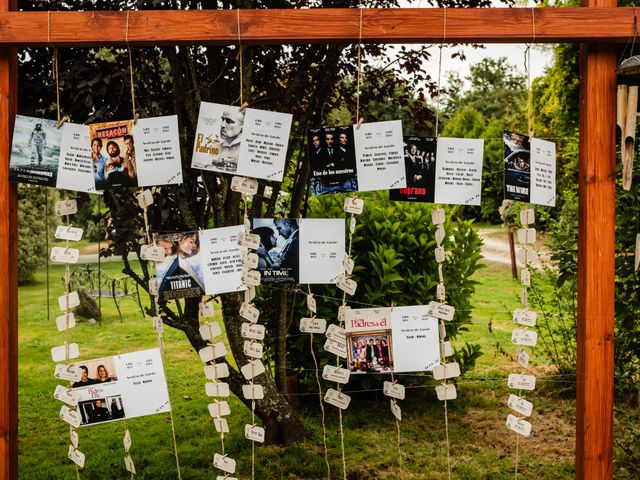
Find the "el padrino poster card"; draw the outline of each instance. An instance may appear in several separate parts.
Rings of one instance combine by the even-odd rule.
[[[28,183],[38,185],[54,187],[56,182],[62,135],[62,131],[57,128],[57,122],[53,120],[17,115],[15,121],[10,159],[9,180],[13,182]]]

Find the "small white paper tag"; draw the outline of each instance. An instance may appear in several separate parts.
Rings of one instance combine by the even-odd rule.
[[[259,426],[253,425],[245,425],[245,438],[251,441],[257,441],[255,442],[263,443],[265,439],[265,429]]]
[[[437,397],[439,401],[451,400],[455,400],[457,397],[457,392],[456,388],[454,384],[449,384],[445,385],[440,385],[436,386],[436,391]]]
[[[400,421],[402,420],[401,409],[400,407],[395,400],[390,400],[390,408],[392,413],[397,420]]]
[[[513,316],[513,321],[518,324],[526,326],[535,326],[537,319],[537,312],[523,309],[515,309]]]
[[[349,295],[354,295],[357,288],[357,282],[343,275],[339,275],[337,281],[336,286]]]
[[[212,345],[205,347],[198,352],[202,361],[206,363],[218,358],[226,356],[227,350],[223,342],[218,342]]]
[[[130,455],[126,456],[128,457],[124,457],[124,461],[126,470],[131,473],[135,475],[136,473],[135,466],[133,461]]]
[[[259,325],[250,323],[243,323],[241,327],[241,335],[245,338],[256,340],[263,340],[265,337],[265,328],[263,325]]]
[[[440,224],[436,230],[435,234],[435,238],[437,246],[440,246],[445,237],[446,232],[442,224]]]
[[[332,353],[338,357],[347,358],[347,350],[346,341],[337,341],[327,338],[324,345],[324,349],[328,352]]]
[[[507,404],[509,408],[522,415],[527,417],[531,416],[533,408],[533,404],[525,399],[510,393]]]
[[[521,282],[523,286],[527,286],[527,287],[531,285],[531,275],[529,270],[528,269],[525,269],[521,270]]]
[[[59,415],[61,419],[75,428],[79,427],[81,423],[81,417],[80,413],[76,410],[71,409],[65,405],[62,405]]]
[[[637,234],[636,239],[635,255],[634,262],[634,271],[638,271],[640,267],[640,234]]]
[[[76,200],[72,199],[66,199],[68,200],[63,200],[55,202],[55,211],[56,215],[61,216],[68,215],[72,215],[77,213],[77,204]]]
[[[345,305],[343,306],[339,306],[338,311],[338,319],[340,322],[344,322],[346,319],[346,315],[350,307]]]
[[[525,437],[529,437],[530,435],[532,426],[531,423],[523,419],[520,419],[510,413],[507,418],[506,425],[509,429]]]
[[[70,359],[78,358],[80,355],[79,351],[79,347],[77,343],[70,344],[65,344],[55,347],[51,348],[51,353],[53,361],[56,362],[64,361]],[[68,349],[68,359],[67,356],[67,347]]]
[[[148,285],[149,289],[149,293],[152,295],[157,295],[159,291],[158,292],[158,287],[157,278],[153,277],[149,279]]]
[[[258,249],[260,244],[260,239],[259,235],[243,232],[238,232],[238,244],[241,246],[252,249]]]
[[[56,247],[52,247],[50,258],[53,262],[73,264],[77,263],[79,258],[79,250],[74,248]]]
[[[443,283],[439,283],[436,287],[436,298],[442,302],[446,301],[445,300],[445,295],[446,291],[445,290],[445,286]]]
[[[443,263],[445,260],[445,251],[444,247],[436,247],[434,250],[435,258],[437,263]]]
[[[248,286],[248,287],[245,291],[244,296],[244,300],[246,303],[250,303],[254,300],[256,295],[256,291],[255,286]]]
[[[249,195],[253,195],[257,193],[258,187],[258,181],[255,179],[237,176],[233,176],[231,184],[231,190],[237,192]]]
[[[458,377],[461,374],[459,365],[456,361],[451,363],[443,364],[433,367],[433,375],[435,380],[441,380]]]
[[[521,264],[525,265],[529,264],[533,259],[533,250],[526,248],[522,248],[517,250],[517,255],[518,260]]]
[[[346,197],[344,201],[344,212],[350,213],[358,215],[362,213],[364,205],[364,200],[359,198],[353,197]]]
[[[124,450],[128,453],[132,444],[132,439],[130,433],[128,429],[126,429],[123,441]]]
[[[242,373],[246,380],[251,380],[261,374],[265,372],[265,368],[263,363],[258,359],[251,361],[245,365],[240,369]]]
[[[249,341],[244,341],[243,350],[244,354],[250,357],[260,359],[263,355],[263,346],[261,343]]]
[[[202,317],[213,317],[214,315],[214,306],[212,302],[208,301],[209,302],[203,302],[199,304],[199,315]]]
[[[218,433],[229,433],[229,428],[227,420],[223,418],[214,417],[213,419],[215,428]]]
[[[214,397],[228,397],[230,394],[229,384],[224,382],[207,382],[205,385],[205,392],[207,396]]]
[[[245,254],[242,257],[243,265],[243,267],[248,270],[255,269],[258,267],[259,259],[258,255],[255,253],[250,252]]]
[[[242,388],[243,393],[243,397],[248,400],[260,400],[264,398],[264,393],[262,385],[243,385]]]
[[[524,209],[526,210],[521,210],[520,215],[520,223],[523,225],[529,225],[534,223],[535,221],[535,213],[533,209]]]
[[[347,409],[351,401],[351,397],[334,389],[330,388],[325,392],[324,401],[343,410]]]
[[[58,331],[64,331],[72,328],[76,326],[76,322],[75,317],[73,313],[70,312],[67,314],[56,317],[56,324]]]
[[[307,294],[307,306],[308,310],[314,314],[317,313],[317,304],[313,294]]]
[[[83,229],[81,228],[70,226],[61,225],[56,228],[55,234],[55,238],[61,240],[77,241],[81,240],[83,233]]]
[[[345,253],[345,255],[343,259],[343,267],[346,275],[352,275],[355,264],[354,261],[349,255]]]
[[[73,407],[78,406],[79,396],[70,388],[59,385],[57,385],[54,392],[54,398],[67,404]]]
[[[300,331],[304,333],[308,333],[321,334],[325,333],[326,329],[326,320],[321,318],[317,318],[302,318],[300,321]]]
[[[219,363],[212,365],[206,365],[204,368],[205,377],[210,380],[216,380],[225,378],[229,377],[230,373],[229,371],[228,364],[223,362],[224,363]]]
[[[526,308],[527,308],[528,304],[528,293],[526,288],[523,288],[520,295],[521,305]]]
[[[70,440],[71,444],[74,448],[78,448],[79,442],[79,438],[78,434],[75,430],[71,429],[70,430]]]
[[[528,330],[514,329],[512,332],[512,343],[517,345],[534,346],[537,344],[537,340],[538,334],[536,331]]]
[[[77,291],[73,291],[68,294],[69,295],[65,294],[59,297],[58,296],[58,301],[59,307],[61,311],[66,311],[79,306],[80,302],[79,297]]]
[[[209,412],[212,417],[222,417],[230,414],[231,413],[229,405],[227,401],[216,401],[213,403],[209,403],[208,408]]]
[[[449,357],[453,355],[453,351],[450,341],[445,341],[447,342],[441,342],[441,354],[443,358]]]
[[[357,224],[355,217],[351,217],[350,221],[349,222],[349,230],[352,235],[355,231],[356,227],[356,222]]]
[[[159,334],[163,334],[163,328],[164,326],[162,318],[158,316],[154,316],[153,318],[152,316],[152,326],[154,330],[155,331]]]
[[[154,199],[151,190],[144,190],[136,193],[135,196],[139,206],[142,210],[150,206],[154,203]]]
[[[432,222],[435,225],[439,225],[444,223],[445,221],[445,212],[443,208],[439,208],[432,210],[431,214]]]
[[[517,231],[518,239],[519,243],[525,245],[530,244],[534,244],[536,241],[536,232],[535,228],[522,228]]]
[[[523,349],[522,348],[518,348],[516,352],[516,358],[519,364],[524,368],[528,368],[529,364],[529,356],[527,352]]]
[[[401,384],[389,382],[388,380],[383,383],[383,391],[384,395],[400,400],[405,400],[405,387]]]
[[[429,310],[428,311],[429,315],[433,316],[439,319],[448,321],[452,321],[455,313],[455,309],[453,306],[437,302],[431,301],[428,306]]]
[[[330,324],[326,330],[325,336],[332,340],[339,342],[346,342],[346,330],[343,328],[335,324]]]
[[[440,322],[439,327],[439,337],[442,341],[445,337],[446,338],[447,333],[446,332],[446,328],[444,324]]]
[[[221,327],[218,322],[209,322],[211,323],[206,323],[199,327],[199,331],[201,336],[203,340],[208,340],[222,335]]]
[[[165,256],[165,252],[164,248],[156,245],[142,245],[140,249],[140,256],[142,260],[160,262],[164,260]]]
[[[76,464],[79,468],[83,468],[85,463],[85,454],[76,448],[73,447],[73,445],[70,445],[68,451],[68,458]]]
[[[226,472],[233,474],[235,471],[236,466],[236,462],[232,458],[215,453],[214,456],[213,465],[217,468]]]
[[[261,275],[259,271],[255,270],[249,270],[242,273],[241,279],[244,284],[248,286],[256,286],[260,285],[261,281]]]
[[[510,374],[508,377],[508,387],[515,389],[527,390],[531,391],[535,389],[536,377],[532,375],[522,374]]]
[[[245,213],[243,220],[243,224],[246,233],[250,233],[251,229],[251,223],[247,215]],[[245,253],[244,251],[243,253]]]
[[[241,316],[252,323],[256,323],[258,320],[260,315],[260,311],[256,307],[249,303],[243,302],[240,308],[239,312]]]
[[[349,382],[350,374],[350,370],[336,366],[329,365],[325,365],[323,369],[322,378],[328,381],[336,382],[337,383],[346,384]]]
[[[64,380],[71,382],[76,382],[81,380],[82,374],[82,370],[78,366],[72,365],[68,366],[63,364],[58,364],[55,368],[54,375],[55,379]]]

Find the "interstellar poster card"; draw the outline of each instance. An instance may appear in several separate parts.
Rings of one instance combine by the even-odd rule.
[[[16,115],[13,136],[10,160],[9,175],[9,181],[55,187],[59,161],[62,136],[62,130],[57,129],[57,121],[20,115]]]
[[[205,294],[213,294],[242,291],[247,288],[242,281],[243,266],[242,253],[243,248],[238,245],[238,233],[244,232],[244,225],[232,226],[199,231],[199,236],[201,248],[201,257],[204,273]]]
[[[278,181],[282,181],[292,120],[292,114],[266,111],[248,108],[242,110],[238,107],[213,103],[201,102],[191,166],[193,168]]]
[[[96,190],[125,187],[137,187],[138,185],[135,145],[133,134],[133,120],[125,120],[90,124],[90,144]]]
[[[353,309],[346,310],[345,322],[348,362],[351,373],[389,373],[429,371],[439,364],[440,355],[437,319],[428,315],[428,306],[407,306],[405,307]]]
[[[469,205],[480,205],[481,199],[484,140],[480,139],[440,137],[437,142],[436,157],[434,203]]]
[[[163,261],[156,264],[156,272],[159,295],[168,300],[180,298],[203,296],[205,289],[203,270],[201,262],[199,237],[198,232],[179,232],[181,233],[155,234],[155,243],[165,249],[165,257]]]
[[[435,175],[436,147],[437,143],[435,137],[422,137],[412,136],[410,137],[404,137],[404,161],[406,180],[406,188],[389,190],[389,200],[402,201],[423,202],[434,203]]]
[[[312,195],[349,192],[383,190],[395,188],[403,188],[407,185],[403,160],[403,142],[401,120],[382,122],[364,123],[359,126],[355,125],[335,127],[327,127],[309,130],[308,135],[311,172],[310,179]]]
[[[160,349],[152,349],[79,362],[75,364],[82,371],[82,379],[73,384],[72,394],[78,396],[78,410],[81,416],[81,426],[85,426],[161,413],[169,412],[171,409]]]
[[[95,190],[94,171],[91,150],[87,147],[90,143],[90,130],[88,125],[70,123],[66,121],[61,128],[62,132],[62,138],[60,150],[60,159],[56,184],[56,188],[60,189],[91,193],[103,193]]]
[[[262,277],[262,283],[299,283],[322,284],[336,283],[337,277],[343,273],[342,264],[345,252],[345,224],[343,219],[254,219],[252,232],[260,237],[260,246],[256,252],[259,258],[258,267]]]
[[[177,115],[139,119],[133,128],[133,137],[137,143],[130,142],[132,150],[129,154],[133,159],[133,165],[137,170],[138,185],[142,187],[175,184],[181,184],[183,180]]]

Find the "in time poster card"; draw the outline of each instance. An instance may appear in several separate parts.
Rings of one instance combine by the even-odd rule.
[[[94,175],[95,186],[97,190],[101,190],[119,187],[138,187],[137,168],[135,154],[135,146],[133,134],[133,120],[109,122],[90,124],[90,144]]]
[[[74,365],[81,369],[82,375],[81,380],[73,384],[73,393],[78,396],[78,407],[82,420],[81,426],[91,425],[118,420],[168,412],[171,408],[160,350],[153,349],[106,357],[77,363]]]
[[[282,181],[292,119],[292,114],[266,111],[248,108],[242,110],[238,107],[213,103],[201,102],[191,166],[193,168],[278,181]]]
[[[308,135],[310,165],[311,169],[310,182],[313,195],[347,192],[382,190],[394,188],[403,188],[407,185],[403,158],[403,141],[401,120],[383,122],[363,123],[359,127],[355,125],[336,127],[327,127],[309,130]]]
[[[201,259],[203,266],[205,290],[205,294],[216,294],[241,291],[247,289],[242,280],[243,267],[242,254],[243,247],[238,246],[238,233],[244,232],[244,225],[240,225],[199,231],[199,236],[201,248]]]
[[[434,203],[434,197],[435,181],[436,149],[437,143],[435,137],[422,137],[413,136],[409,137],[404,137],[404,161],[406,180],[406,188],[389,190],[389,199],[397,201],[409,201]]]
[[[9,180],[13,182],[27,183],[46,186],[55,187],[59,160],[62,131],[57,128],[57,122],[53,120],[17,115],[15,121],[11,152],[9,172]]]
[[[163,261],[156,264],[156,272],[159,295],[167,300],[200,296],[204,294],[205,288],[203,269],[201,262],[199,237],[198,232],[179,232],[181,233],[155,234],[156,244],[165,249],[165,257]]]
[[[262,283],[296,283],[299,277],[300,261],[299,255],[300,251],[300,219],[281,219],[253,219],[252,232],[260,237],[260,245],[256,252],[259,258],[257,270],[261,273]]]

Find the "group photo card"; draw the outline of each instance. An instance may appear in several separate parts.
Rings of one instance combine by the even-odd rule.
[[[466,205],[480,205],[481,197],[483,157],[484,142],[480,139],[468,139],[440,137],[441,138],[412,136],[404,138],[404,163],[407,180],[407,187],[389,191],[389,200]]]
[[[62,137],[62,130],[57,128],[57,121],[21,115],[16,115],[12,143],[9,171],[9,180],[13,182],[26,183],[43,186],[56,187],[56,182]]]
[[[556,188],[556,152],[554,143],[508,131],[504,131],[503,137],[504,143],[504,197],[507,199],[548,206],[555,206]]]
[[[407,306],[403,307],[348,309],[345,316],[345,324],[348,364],[352,373],[392,373],[430,371],[440,363],[438,323],[437,319],[429,315],[427,306]]]
[[[192,168],[277,181],[281,182],[283,177],[292,119],[292,115],[287,113],[274,112],[206,102],[202,102],[200,106],[191,166]]]
[[[278,218],[274,219],[253,219],[252,232],[260,237],[260,245],[256,252],[258,256],[258,265],[257,270],[261,272],[262,283],[298,283],[321,284],[335,283],[344,270],[342,264],[345,253],[345,223],[343,219],[291,219]]]
[[[238,245],[238,234],[245,231],[244,225],[232,226],[199,231],[199,240],[201,248],[200,257],[204,273],[205,293],[209,295],[247,290],[242,280],[243,266],[242,252],[244,248]]]
[[[308,131],[308,144],[311,173],[310,178],[312,195],[365,191],[383,190],[406,187],[406,178],[403,154],[402,124],[400,120],[366,123],[359,125],[316,128]]]
[[[190,232],[162,233],[154,233],[155,244],[165,249],[164,261],[156,263],[156,273],[159,295],[166,300],[202,296],[205,291],[205,283],[201,260],[199,235],[197,231]]]
[[[171,410],[166,380],[162,363],[161,353],[159,349],[152,349],[79,362],[73,365],[81,369],[81,379],[72,385],[73,394],[78,397],[78,409],[82,419],[81,426],[89,425],[167,412]]]

